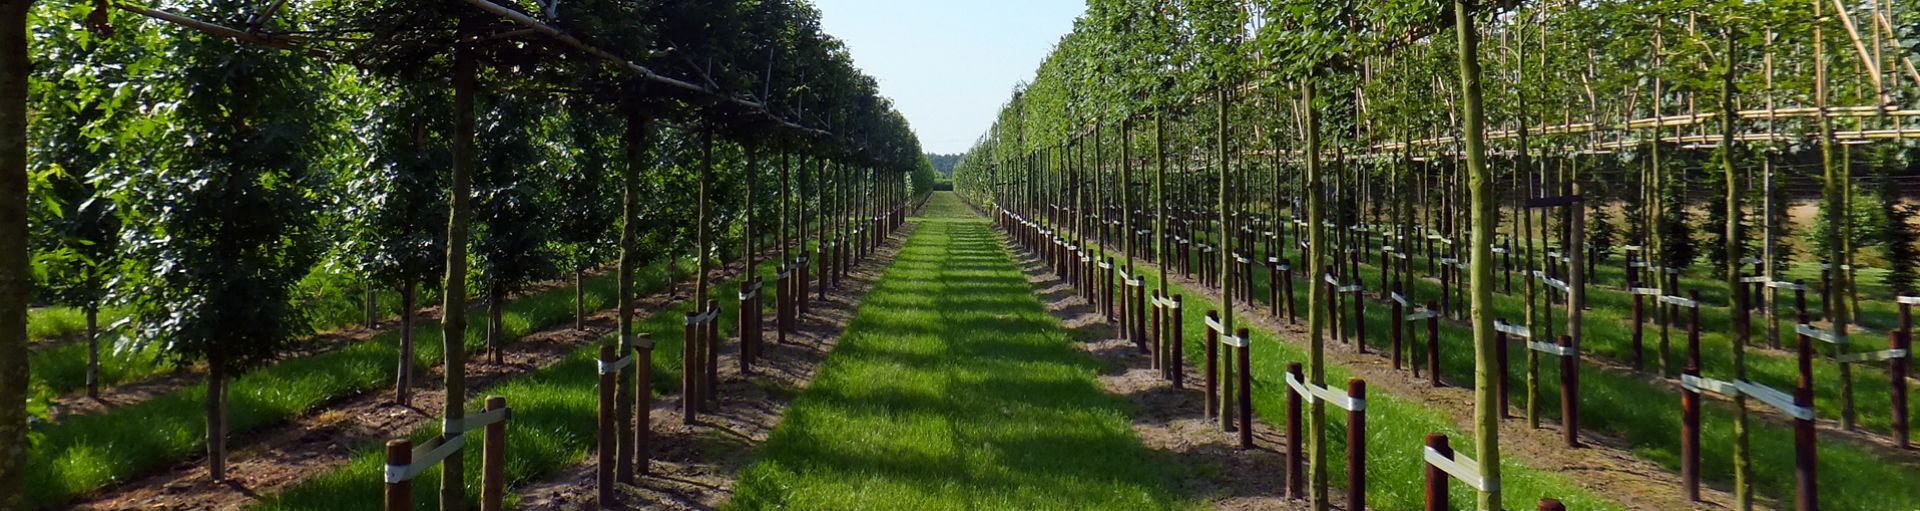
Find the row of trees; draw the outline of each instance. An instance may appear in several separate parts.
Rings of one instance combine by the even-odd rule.
[[[1166,255],[1174,232],[1216,244],[1223,282],[1232,282],[1234,252],[1251,253],[1240,233],[1268,231],[1285,245],[1289,226],[1303,221],[1304,257],[1293,266],[1315,280],[1348,264],[1346,253],[1378,235],[1384,245],[1432,245],[1429,234],[1454,242],[1442,251],[1467,262],[1468,304],[1476,348],[1476,457],[1490,482],[1500,479],[1495,399],[1491,305],[1493,248],[1509,243],[1536,267],[1565,246],[1576,268],[1624,245],[1642,245],[1658,265],[1686,270],[1705,254],[1732,291],[1735,361],[1749,340],[1744,258],[1760,255],[1766,276],[1779,277],[1788,258],[1784,191],[1793,181],[1818,183],[1824,211],[1815,260],[1852,265],[1862,236],[1849,206],[1866,168],[1877,174],[1888,220],[1878,240],[1891,258],[1912,252],[1911,211],[1891,184],[1913,161],[1907,121],[1920,78],[1912,69],[1913,4],[1871,0],[1770,2],[1209,0],[1096,0],[955,170],[956,186],[973,198],[1047,220],[1069,236],[1087,236],[1083,221],[1053,216],[1052,205],[1117,217],[1123,233],[1151,227],[1158,254]],[[1309,381],[1324,385],[1327,290],[1309,285]],[[1308,421],[1316,508],[1324,507],[1324,407],[1313,402]],[[1736,496],[1750,503],[1743,422],[1736,425]],[[1890,261],[1900,291],[1912,291],[1912,261]],[[1543,215],[1522,201],[1554,197],[1568,205]],[[1849,271],[1838,271],[1826,295],[1853,293]],[[1834,300],[1835,324],[1849,323],[1848,304]],[[1482,492],[1479,509],[1497,508],[1496,490]],[[1605,219],[1623,209],[1623,233]],[[1529,314],[1537,289],[1529,278]]]
[[[810,226],[853,226],[852,209],[829,210],[828,193],[931,184],[930,169],[910,128],[836,40],[820,31],[818,11],[801,0],[517,2],[418,0],[337,3],[194,0],[171,11],[102,2],[18,0],[0,9],[0,202],[0,507],[19,510],[27,437],[25,312],[30,300],[76,305],[92,313],[108,302],[133,306],[139,340],[158,342],[180,363],[205,362],[208,380],[208,443],[214,478],[222,478],[223,382],[234,374],[272,361],[308,328],[289,290],[318,264],[332,264],[400,293],[410,312],[423,286],[442,297],[448,417],[463,416],[466,312],[471,286],[490,308],[490,344],[499,333],[501,299],[541,279],[579,273],[618,255],[622,351],[632,349],[633,269],[647,261],[683,253],[709,261],[726,234],[788,250],[805,245]],[[458,457],[448,460],[441,491],[446,509],[463,508]],[[409,352],[398,363],[399,400],[411,385]],[[781,200],[740,200],[741,192],[756,184]],[[828,183],[827,169],[864,169]]]

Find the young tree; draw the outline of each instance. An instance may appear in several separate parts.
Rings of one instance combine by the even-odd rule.
[[[474,239],[476,281],[485,287],[487,310],[486,338],[488,353],[494,363],[502,363],[506,332],[503,323],[504,298],[551,274],[554,260],[549,242],[554,235],[550,205],[540,199],[553,174],[563,174],[567,164],[554,156],[549,140],[556,117],[538,99],[500,94],[486,97],[491,104],[480,120],[478,152],[480,166],[475,176]]]
[[[358,125],[360,141],[373,152],[363,165],[349,169],[344,191],[351,200],[342,202],[348,233],[342,248],[356,267],[357,273],[399,288],[401,297],[400,353],[396,362],[395,403],[410,403],[414,365],[414,337],[413,318],[420,284],[430,282],[442,268],[446,232],[438,227],[446,223],[446,198],[441,192],[450,152],[444,141],[451,124],[444,114],[449,99],[438,89],[389,83],[368,92],[383,98]]]
[[[311,235],[314,212],[306,192],[316,128],[323,116],[317,92],[318,75],[303,59],[279,50],[242,44],[227,38],[179,30],[171,40],[176,67],[164,74],[181,99],[171,114],[179,143],[163,167],[140,175],[139,183],[128,186],[124,201],[138,208],[143,222],[129,249],[140,257],[146,274],[134,299],[143,338],[160,342],[181,362],[206,361],[206,438],[210,478],[225,478],[226,381],[235,374],[273,359],[288,342],[309,328],[303,311],[291,304],[292,288],[319,256]],[[230,24],[244,24],[254,8],[240,0],[207,0],[191,3],[189,12],[200,19]]]

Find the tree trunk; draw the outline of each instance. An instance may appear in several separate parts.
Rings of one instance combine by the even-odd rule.
[[[640,262],[638,253],[639,191],[639,172],[646,164],[646,141],[647,119],[633,108],[627,110],[625,140],[626,162],[621,175],[622,202],[620,244],[617,274],[617,304],[618,352],[623,356],[632,352],[636,343],[634,336],[635,272]],[[646,473],[644,451],[639,448],[650,426],[647,403],[648,392],[635,392],[648,384],[645,377],[649,358],[642,357],[635,361],[636,371],[641,377],[630,379],[615,375],[615,381],[621,382],[616,388],[616,426],[620,432],[617,439],[616,479],[622,482],[633,483],[636,473]],[[633,397],[637,393],[640,397],[638,404]],[[639,412],[637,426],[635,415],[636,408]],[[636,466],[636,452],[640,454]],[[643,354],[652,350],[641,350]]]
[[[96,303],[88,305],[85,310],[86,321],[87,363],[85,380],[87,396],[94,399],[99,399],[100,376],[99,371],[99,353],[98,306],[96,299]]]
[[[206,417],[205,440],[208,457],[209,480],[216,482],[225,481],[226,468],[225,457],[225,404],[226,370],[224,358],[217,353],[209,357],[206,390],[203,402]]]
[[[1320,145],[1318,117],[1315,103],[1315,77],[1310,75],[1302,85],[1302,111],[1304,115],[1306,165],[1304,194],[1306,199],[1308,249],[1305,257],[1308,295],[1307,305],[1310,340],[1307,378],[1312,385],[1324,385],[1326,376],[1325,341],[1328,320],[1326,303],[1330,298],[1325,287],[1316,282],[1326,271],[1325,231],[1323,227],[1325,216],[1322,170],[1318,152]],[[1309,483],[1310,503],[1313,511],[1328,510],[1327,489],[1328,484],[1326,414],[1324,400],[1311,400],[1308,407]]]
[[[1731,348],[1734,370],[1734,381],[1746,381],[1745,350],[1751,339],[1750,299],[1747,284],[1742,282],[1741,262],[1743,258],[1742,229],[1744,182],[1734,163],[1736,113],[1734,102],[1736,69],[1735,62],[1736,40],[1730,28],[1725,36],[1726,60],[1721,92],[1722,132],[1721,144],[1726,214],[1724,229],[1725,277],[1730,292],[1731,306],[1729,310],[1732,338]],[[1736,413],[1734,419],[1734,492],[1737,510],[1746,511],[1752,508],[1753,489],[1750,482],[1751,460],[1747,406],[1747,395],[1737,392],[1733,397]]]
[[[395,402],[403,406],[410,404],[413,381],[414,333],[414,310],[416,302],[417,283],[410,279],[404,286],[401,293],[402,307],[400,319],[400,351],[396,366]]]
[[[1492,188],[1493,179],[1485,160],[1485,117],[1482,107],[1481,71],[1478,56],[1478,37],[1476,23],[1467,0],[1454,0],[1454,8],[1459,50],[1459,69],[1463,93],[1464,119],[1463,135],[1471,205],[1470,269],[1469,282],[1476,365],[1475,376],[1475,415],[1476,457],[1489,490],[1479,493],[1478,509],[1500,509],[1500,453],[1498,441],[1497,351],[1505,348],[1494,343],[1495,334],[1492,323],[1493,288],[1491,244],[1497,212]]]
[[[474,164],[474,140],[475,132],[474,102],[477,61],[472,49],[463,46],[455,51],[453,75],[455,128],[452,143],[453,163],[450,175],[449,207],[445,269],[442,303],[442,324],[444,359],[445,418],[465,417],[465,354],[464,347],[466,326],[465,303],[467,299],[466,281],[470,215],[471,175]],[[456,451],[442,461],[440,488],[441,511],[465,511],[464,468],[462,454]],[[460,31],[464,37],[476,32],[475,22],[462,20]]]
[[[489,358],[495,364],[502,363],[504,345],[507,341],[502,323],[503,294],[502,287],[496,282],[489,291],[486,335]]]
[[[25,509],[24,487],[28,444],[25,406],[29,371],[26,326],[27,296],[31,285],[28,252],[26,165],[26,128],[29,67],[27,16],[32,0],[9,0],[0,5],[0,509],[12,510]]]

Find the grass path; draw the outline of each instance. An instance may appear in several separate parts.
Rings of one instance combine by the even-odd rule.
[[[1026,279],[994,237],[988,224],[950,194],[936,194],[912,237],[864,303],[813,384],[801,394],[763,448],[763,457],[743,472],[730,509],[1186,509],[1196,504],[1172,490],[1176,469],[1167,456],[1148,449],[1131,433],[1125,401],[1103,392],[1094,379],[1100,362],[1073,346],[1055,318],[1036,299]]]

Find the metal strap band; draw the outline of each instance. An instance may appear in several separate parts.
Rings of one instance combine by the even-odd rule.
[[[1687,308],[1698,308],[1699,304],[1697,301],[1687,298],[1669,295],[1661,295],[1658,300],[1661,303]]]
[[[717,317],[718,310],[714,309],[698,314],[686,317],[685,324],[692,325],[704,324],[711,321]]]
[[[1290,373],[1286,373],[1285,379],[1288,386],[1295,393],[1302,396],[1304,400],[1310,403],[1319,400],[1324,401],[1340,409],[1352,412],[1366,412],[1366,399],[1355,399],[1344,392],[1335,390],[1324,386],[1305,383],[1298,380]]]
[[[1497,491],[1499,486],[1497,480],[1489,480],[1483,474],[1477,462],[1457,452],[1452,458],[1443,455],[1430,447],[1425,447],[1423,457],[1425,462],[1438,468],[1472,488],[1482,491]]]
[[[1549,258],[1560,259],[1564,257],[1562,252],[1558,251],[1550,251],[1546,253]]]
[[[1543,280],[1546,286],[1558,289],[1564,292],[1571,292],[1569,285],[1565,282],[1561,280],[1552,278],[1544,278]]]
[[[1246,348],[1251,342],[1246,338],[1233,335],[1222,335],[1221,342],[1229,346],[1237,348]]]
[[[615,374],[631,364],[635,359],[634,355],[630,353],[625,356],[615,361],[611,362],[600,360],[596,360],[599,375],[604,375]]]
[[[1768,283],[1767,286],[1773,288],[1798,291],[1808,289],[1806,286],[1795,282],[1775,280]]]
[[[1426,309],[1423,308],[1415,312],[1406,316],[1406,321],[1417,321],[1440,317],[1440,312],[1436,310]]]
[[[1280,259],[1277,257],[1268,257],[1266,261],[1270,264],[1278,265],[1280,263]]]
[[[1796,325],[1795,330],[1797,334],[1806,336],[1824,342],[1843,346],[1847,344],[1847,339],[1833,331],[1820,329],[1804,323]]]
[[[449,435],[458,435],[496,423],[510,419],[512,414],[510,406],[502,408],[471,414],[462,419],[444,419],[443,424],[443,433]]]
[[[1242,264],[1246,264],[1250,262],[1250,260],[1244,256],[1236,253],[1237,254],[1233,254],[1233,259],[1237,262]]]
[[[1139,287],[1143,285],[1143,280],[1137,278],[1133,279],[1127,279],[1125,282],[1126,285],[1130,287]]]
[[[1731,382],[1685,374],[1681,374],[1681,385],[1684,389],[1695,392],[1702,392],[1731,397],[1740,393],[1739,387]]]
[[[1113,268],[1112,264],[1104,261],[1096,263],[1096,266],[1101,269],[1111,269]]]
[[[1642,251],[1643,247],[1639,245],[1628,245],[1622,247],[1623,251],[1630,252],[1635,252]]]
[[[1224,336],[1230,336],[1230,333],[1226,332],[1225,327],[1211,316],[1203,318],[1205,326],[1209,329]]]
[[[753,299],[758,296],[759,290],[759,286],[755,286],[746,292],[736,294],[739,301],[745,301]]]
[[[1339,286],[1340,284],[1338,280],[1331,274],[1326,274],[1328,275],[1323,275],[1323,278],[1326,283],[1330,285]]]
[[[437,439],[414,449],[412,457],[414,461],[408,465],[385,465],[383,481],[389,484],[404,482],[412,480],[427,469],[437,465],[452,453],[460,451],[464,446],[464,435],[454,435],[444,441]]]
[[[1130,274],[1124,269],[1120,269],[1116,271],[1118,275],[1123,281],[1128,280],[1132,278]]]
[[[1438,263],[1444,265],[1452,265],[1458,263],[1460,259],[1448,257],[1443,257],[1438,259]]]
[[[1740,282],[1745,283],[1759,283],[1764,284],[1770,282],[1770,277],[1762,275],[1750,276],[1740,278]]]
[[[1389,296],[1390,299],[1403,307],[1411,306],[1410,305],[1406,298],[1400,292],[1392,292]]]
[[[1745,257],[1740,260],[1740,264],[1760,264],[1763,262],[1761,259],[1754,257]]]
[[[1915,305],[1920,304],[1920,296],[1896,296],[1896,303],[1899,304]]]
[[[1496,321],[1492,324],[1497,332],[1525,339],[1531,339],[1531,331],[1527,326],[1508,323],[1500,321]]]
[[[1662,291],[1658,288],[1649,288],[1635,287],[1630,290],[1631,294],[1635,295],[1650,296],[1663,296]]]
[[[1354,285],[1339,286],[1334,290],[1338,293],[1355,293],[1362,292],[1365,288],[1359,284],[1352,284]]]
[[[1508,250],[1504,248],[1500,247],[1496,247],[1491,249],[1492,253],[1497,254],[1507,254]]]
[[[1775,389],[1749,381],[1735,381],[1734,384],[1745,394],[1766,403],[1799,420],[1811,420],[1815,417],[1813,410],[1809,407],[1804,407],[1796,405],[1791,395]]]
[[[1384,245],[1381,247],[1381,251],[1390,253],[1396,251],[1396,248],[1392,245]]]
[[[1835,358],[1839,362],[1845,363],[1874,362],[1907,357],[1908,351],[1904,349],[1890,349],[1890,350],[1845,354]]]
[[[1626,265],[1630,268],[1644,268],[1648,266],[1647,262],[1641,261],[1635,261]]]
[[[791,272],[784,270],[776,272],[776,279],[784,279],[788,278],[791,274]]]
[[[1557,344],[1537,341],[1530,341],[1528,344],[1529,348],[1536,351],[1562,357],[1574,356],[1577,352],[1571,346],[1561,346]]]
[[[1407,253],[1401,252],[1392,253],[1394,257],[1401,260],[1405,260],[1409,257]]]

